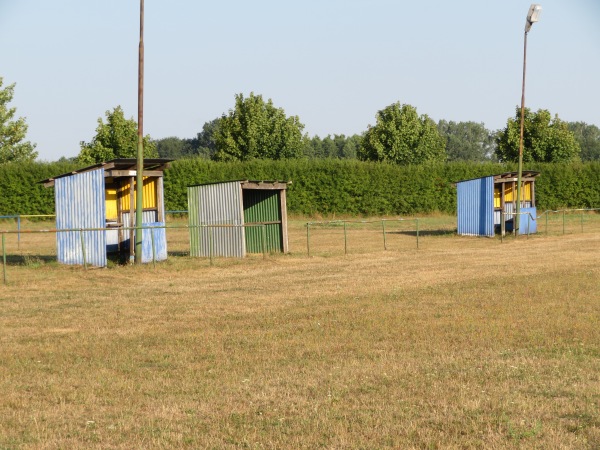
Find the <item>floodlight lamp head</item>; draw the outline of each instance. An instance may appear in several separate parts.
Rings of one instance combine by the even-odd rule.
[[[526,21],[525,30],[526,34],[530,30],[533,23],[538,22],[541,14],[542,9],[541,5],[537,4],[531,4],[530,9],[529,9]]]

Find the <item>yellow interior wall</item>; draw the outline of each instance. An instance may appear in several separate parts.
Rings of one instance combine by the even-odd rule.
[[[105,196],[106,220],[118,219],[117,196],[117,188],[107,188],[105,192]]]
[[[157,179],[155,178],[144,177],[143,182],[143,193],[142,197],[144,209],[149,208],[157,208]],[[130,195],[129,195],[131,184],[130,182],[125,182],[122,186],[120,190],[122,209],[124,211],[130,210]],[[134,206],[137,198],[137,194],[134,190]],[[135,190],[135,181],[134,183],[134,188]]]
[[[532,201],[532,182],[526,180],[523,184],[521,195],[522,201]],[[513,202],[516,197],[516,192],[513,192],[512,184],[506,183],[504,192],[505,198],[505,202],[508,203]],[[494,205],[497,209],[501,207],[501,188],[497,186],[494,190]],[[516,184],[515,189],[516,191]]]

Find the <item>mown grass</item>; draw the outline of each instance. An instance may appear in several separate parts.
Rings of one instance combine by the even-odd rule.
[[[600,447],[600,299],[598,295],[600,234],[596,231],[513,239],[461,238],[445,232],[424,237],[418,251],[408,230],[401,230],[386,252],[379,233],[366,227],[352,226],[352,250],[345,256],[338,232],[323,240],[316,256],[306,257],[306,220],[294,220],[290,225],[291,255],[251,256],[243,260],[206,260],[177,255],[156,266],[118,266],[94,271],[62,266],[39,257],[35,264],[10,264],[8,285],[0,289],[0,448],[596,448]],[[45,235],[30,235],[21,244],[23,254],[53,247]],[[185,248],[183,233],[175,244]]]

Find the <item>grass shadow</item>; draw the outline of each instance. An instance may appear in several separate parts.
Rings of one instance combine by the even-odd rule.
[[[456,236],[456,230],[444,230],[440,229],[438,230],[419,230],[419,237],[436,236]],[[398,231],[386,232],[386,234],[391,235],[403,235],[407,236],[416,237],[417,235],[416,230],[408,231]]]
[[[32,267],[39,266],[47,264],[56,263],[57,259],[56,255],[33,255],[24,254],[20,255],[6,255],[6,262],[7,266],[23,266]]]

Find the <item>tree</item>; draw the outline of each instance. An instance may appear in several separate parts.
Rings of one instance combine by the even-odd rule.
[[[600,129],[594,125],[589,125],[584,122],[568,122],[568,128],[574,135],[580,146],[581,152],[580,154],[582,161],[595,161],[600,160]]]
[[[560,120],[556,114],[553,119],[548,110],[540,109],[535,113],[526,107],[524,113],[523,162],[567,162],[579,159],[580,147],[573,133],[569,131],[567,123]],[[508,119],[506,127],[497,134],[496,141],[497,145],[496,155],[501,162],[516,162],[519,158],[521,111],[517,106],[515,117]]]
[[[119,105],[111,111],[106,111],[106,123],[103,122],[102,118],[98,118],[98,126],[96,129],[96,136],[88,143],[81,141],[81,150],[77,158],[78,163],[83,164],[94,164],[118,158],[135,158],[137,155],[138,139],[137,132],[138,130],[137,123],[133,118],[129,119],[125,119],[124,113],[121,107]],[[157,158],[158,154],[156,148],[156,143],[151,139],[149,135],[143,137],[144,153],[144,158]]]
[[[440,120],[437,126],[440,133],[445,140],[446,156],[448,161],[490,161],[494,153],[495,145],[493,133],[486,129],[483,123],[469,122],[458,122]]]
[[[154,141],[159,157],[164,158],[177,159],[192,155],[191,139],[183,139],[173,136],[160,139]]]
[[[213,158],[217,150],[216,147],[215,136],[221,122],[221,118],[219,117],[209,122],[206,122],[203,126],[202,131],[198,133],[196,138],[191,140],[192,154],[205,158]]]
[[[263,159],[272,159],[277,160],[301,157],[304,143],[302,132],[304,128],[297,116],[287,117],[283,109],[274,107],[270,99],[265,103],[261,95],[256,95],[252,92],[247,99],[241,94],[235,95],[235,108],[222,116],[214,136],[216,147],[215,159],[221,161]]]
[[[445,161],[445,148],[444,141],[437,130],[436,125],[427,115],[418,115],[416,110],[413,106],[397,102],[377,112],[376,125],[369,127],[365,134],[358,152],[359,159],[365,160],[390,162],[403,165],[414,164],[419,164],[430,161]]]
[[[13,120],[16,112],[16,108],[8,108],[8,104],[13,100],[15,83],[2,88],[4,79],[0,76],[0,164],[15,162],[31,161],[35,160],[38,154],[35,150],[36,145],[28,141],[24,141],[28,128],[25,118],[21,117]]]

